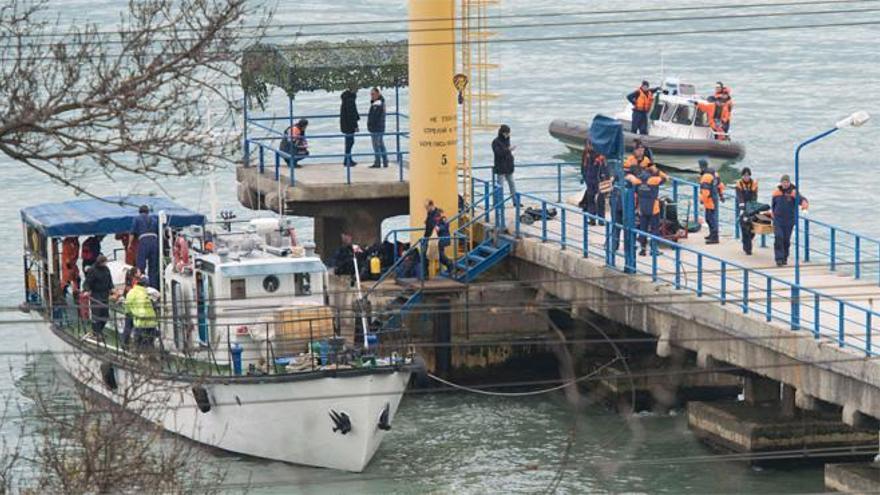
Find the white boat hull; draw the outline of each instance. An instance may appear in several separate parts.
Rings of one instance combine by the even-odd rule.
[[[194,397],[192,380],[171,378],[151,381],[153,404],[158,396],[161,405],[133,408],[145,419],[159,424],[169,431],[201,443],[237,453],[298,464],[359,472],[365,468],[378,448],[386,432],[378,428],[379,418],[387,404],[389,424],[393,419],[410,377],[410,370],[402,369],[373,372],[349,370],[332,377],[325,373],[287,379],[291,375],[276,375],[265,377],[245,377],[213,378],[197,383],[207,391],[211,404],[210,412],[201,412]],[[99,371],[103,361],[99,355],[82,352],[70,341],[54,332],[48,322],[41,326],[49,348],[58,362],[75,380],[113,402],[120,403],[120,396],[105,385]],[[351,418],[351,431],[346,434],[333,431],[334,423],[330,415],[330,410],[345,413]],[[136,372],[114,366],[119,392],[141,377],[133,376]]]

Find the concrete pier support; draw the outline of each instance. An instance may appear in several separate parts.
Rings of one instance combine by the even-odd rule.
[[[711,446],[723,451],[742,453],[752,453],[771,452],[801,449],[806,452],[833,447],[860,447],[877,445],[877,431],[854,428],[842,423],[834,413],[796,410],[791,417],[784,412],[779,401],[754,405],[743,402],[692,402],[688,404],[688,425],[696,436]],[[820,453],[812,452],[804,457],[814,461],[822,458]],[[834,459],[840,459],[835,451]],[[852,457],[858,457],[858,450]]]
[[[755,375],[745,377],[743,393],[745,402],[750,405],[757,405],[778,402],[780,397],[780,384],[778,381]]]
[[[876,493],[880,492],[880,464],[876,463],[845,463],[841,464],[825,464],[824,477],[826,489],[847,493],[859,494]]]

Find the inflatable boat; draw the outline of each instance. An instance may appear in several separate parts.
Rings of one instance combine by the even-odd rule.
[[[627,153],[633,149],[635,140],[639,139],[652,151],[655,161],[670,168],[685,170],[698,170],[697,160],[705,157],[716,167],[740,161],[745,157],[745,145],[731,139],[716,139],[715,133],[709,126],[707,116],[696,109],[696,103],[702,103],[707,101],[696,94],[692,85],[679,83],[676,79],[667,79],[661,92],[657,93],[654,106],[650,114],[648,135],[638,135],[627,131],[631,126],[631,111],[628,105],[622,112],[612,115],[623,124],[625,146]],[[550,122],[549,134],[574,152],[581,152],[589,133],[589,124],[585,121],[569,121],[558,119]]]

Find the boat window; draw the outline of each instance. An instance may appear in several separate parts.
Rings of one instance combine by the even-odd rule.
[[[188,317],[189,313],[180,283],[176,280],[171,282],[172,310],[173,334],[175,346],[179,349],[184,349],[189,324]]]
[[[695,112],[697,113],[695,126],[700,127],[708,127],[708,117],[706,113],[704,112]]]
[[[687,105],[679,105],[676,110],[672,118],[672,122],[676,124],[691,125],[693,121],[693,119],[695,112],[695,108],[691,106]]]
[[[678,105],[672,104],[665,105],[663,113],[660,118],[662,121],[667,122],[671,119],[675,112],[676,108],[678,108]]]
[[[294,275],[295,279],[295,296],[306,296],[312,294],[311,283],[311,274],[307,273],[297,273]]]
[[[246,285],[246,279],[234,279],[230,280],[230,297],[232,300],[245,299],[247,298]]]
[[[685,96],[690,96],[696,94],[696,90],[694,84],[679,83],[679,94]]]
[[[655,120],[662,119],[662,115],[666,110],[667,106],[665,102],[660,101],[655,104],[652,110],[650,117],[651,120]]]

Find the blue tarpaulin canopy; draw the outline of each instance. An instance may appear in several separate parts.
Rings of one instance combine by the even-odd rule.
[[[167,199],[149,196],[117,196],[100,199],[75,200],[58,203],[50,203],[29,207],[21,210],[22,222],[35,228],[47,237],[103,235],[130,232],[133,220],[137,216],[140,205],[148,205],[154,215],[163,210],[167,216],[167,224],[176,228],[194,225],[203,225],[205,221],[204,215],[185,208]]]
[[[599,153],[604,155],[608,159],[613,159],[622,160],[624,152],[624,141],[622,123],[618,120],[598,113],[594,118],[589,131],[589,136],[592,142],[594,149]]]

